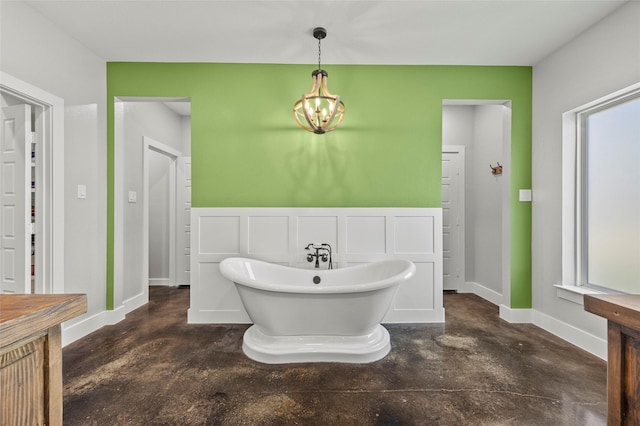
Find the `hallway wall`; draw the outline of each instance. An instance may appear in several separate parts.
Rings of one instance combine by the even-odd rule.
[[[475,107],[474,124],[473,160],[468,180],[471,184],[471,197],[473,209],[472,217],[467,216],[467,222],[474,221],[474,252],[473,263],[474,274],[471,280],[499,294],[503,293],[502,272],[502,188],[505,176],[495,176],[491,174],[490,164],[496,166],[497,162],[506,167],[510,165],[509,159],[503,158],[503,115],[504,107],[500,105],[483,105]]]
[[[92,325],[77,332],[81,334],[91,331],[98,325],[112,321],[105,315],[106,291],[106,190],[106,65],[104,61],[51,23],[23,2],[3,2],[0,17],[2,61],[0,65],[3,72],[63,99],[65,103],[64,124],[65,137],[64,166],[65,213],[64,222],[64,291],[68,293],[87,293],[88,312],[64,324],[65,329],[88,320]],[[77,199],[77,184],[87,185],[87,199]],[[69,336],[63,333],[63,343]]]

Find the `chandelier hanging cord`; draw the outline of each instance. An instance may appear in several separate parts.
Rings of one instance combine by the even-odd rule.
[[[320,71],[321,67],[321,40],[326,37],[327,33],[326,29],[321,27],[318,27],[314,29],[313,33],[314,39],[315,37],[318,41],[318,68]]]
[[[321,69],[321,40],[319,37],[318,42],[318,69]]]

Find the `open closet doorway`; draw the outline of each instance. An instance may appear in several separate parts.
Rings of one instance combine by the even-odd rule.
[[[442,187],[444,272],[443,289],[474,293],[498,305],[510,298],[510,240],[511,132],[511,110],[510,101],[494,100],[444,100],[443,105],[442,146]]]
[[[190,204],[190,192],[184,183],[186,171],[184,165],[190,157],[190,101],[186,98],[121,98],[116,100],[115,109],[114,241],[114,309],[123,309],[125,314],[147,303],[149,299],[149,285],[169,285],[173,286],[185,284],[178,279],[179,259],[189,251],[189,240],[181,236],[189,222],[183,205]]]
[[[0,293],[64,293],[64,100],[2,72],[0,88],[1,123],[0,136],[0,281]]]

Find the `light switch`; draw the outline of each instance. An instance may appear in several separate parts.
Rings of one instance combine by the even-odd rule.
[[[77,198],[82,199],[86,199],[86,185],[78,184],[77,189]]]
[[[532,193],[531,189],[520,189],[519,192],[519,201],[524,202],[531,202],[532,200]]]
[[[128,202],[131,203],[136,203],[137,201],[137,195],[136,191],[129,191],[128,194]]]

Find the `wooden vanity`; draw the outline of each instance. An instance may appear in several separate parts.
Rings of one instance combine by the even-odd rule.
[[[584,306],[585,310],[608,319],[608,371],[607,375],[608,425],[640,425],[640,295],[584,295]]]
[[[0,425],[62,425],[62,372],[61,323],[86,312],[86,295],[24,295],[2,294],[0,298],[0,394]]]

